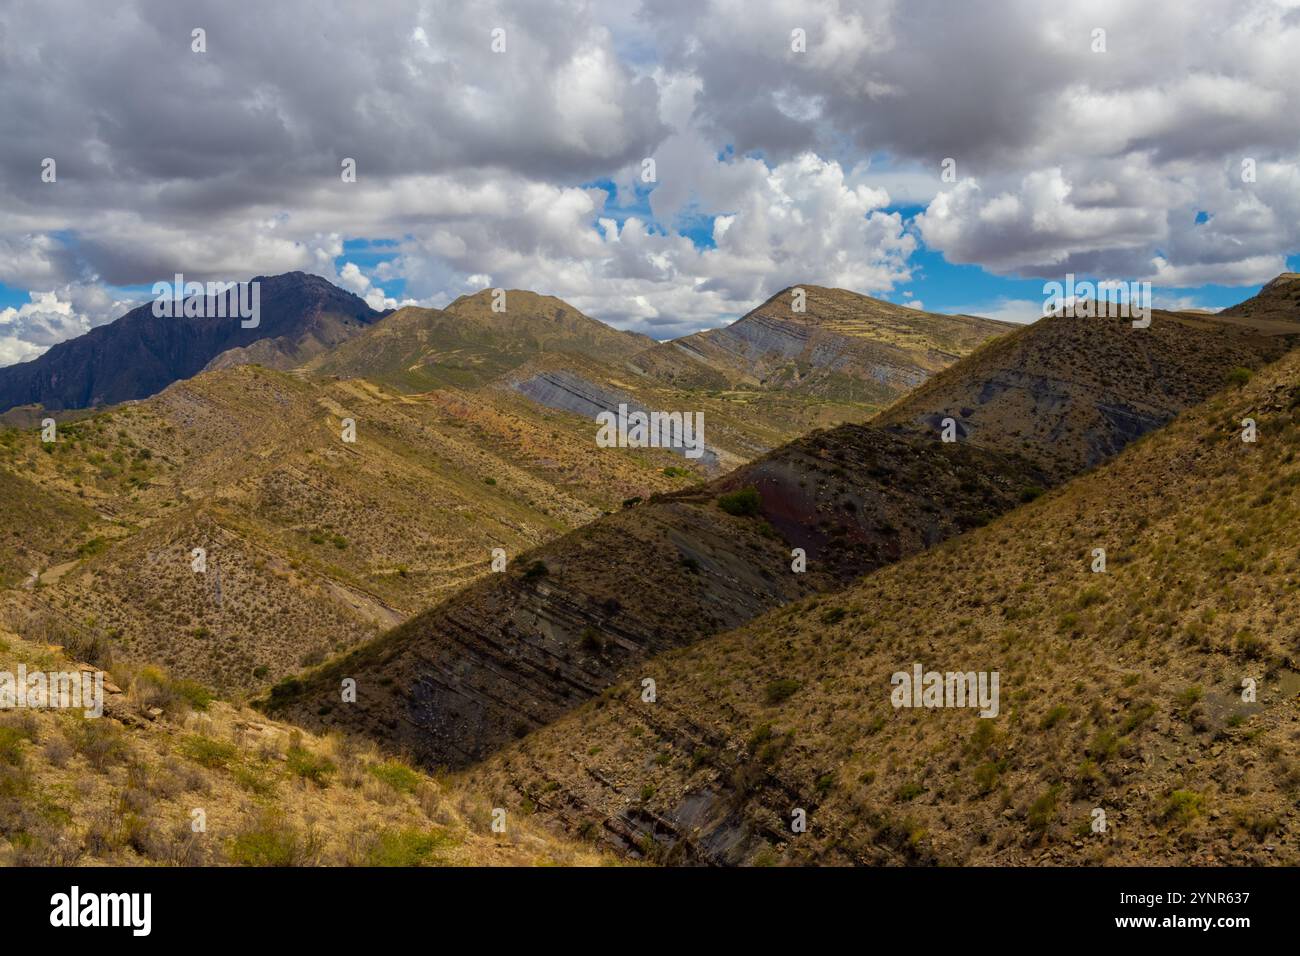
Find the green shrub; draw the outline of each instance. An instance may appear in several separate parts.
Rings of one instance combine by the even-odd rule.
[[[30,740],[31,736],[20,727],[9,725],[2,725],[0,729],[0,764],[18,767],[22,766],[24,761],[23,749],[22,745],[24,741]]]
[[[1053,786],[1030,805],[1027,817],[1028,824],[1031,829],[1040,832],[1044,831],[1055,816],[1057,803],[1061,788],[1059,784]]]
[[[404,793],[414,793],[421,781],[420,775],[404,764],[395,760],[390,760],[381,763],[369,765],[368,769],[371,774],[397,791]]]
[[[926,789],[922,784],[915,782],[908,782],[899,787],[896,793],[897,799],[902,802],[907,802],[924,793]]]
[[[736,516],[753,516],[759,514],[761,509],[761,497],[755,486],[746,487],[720,496],[718,500],[719,507],[729,514]]]
[[[1175,790],[1169,796],[1160,814],[1160,821],[1174,824],[1184,828],[1202,814],[1204,801],[1202,795],[1194,791],[1186,790]]]
[[[1252,370],[1242,367],[1235,367],[1227,375],[1225,379],[1226,383],[1231,386],[1242,387],[1248,383],[1252,379],[1253,375]]]
[[[84,719],[78,723],[72,739],[77,752],[82,755],[93,768],[102,770],[125,759],[128,753],[127,743],[121,730],[107,721],[100,719]]]
[[[769,683],[765,689],[765,700],[768,705],[774,705],[784,702],[800,689],[801,683],[797,680],[789,678],[782,678]]]
[[[181,753],[202,766],[212,769],[224,769],[236,755],[237,749],[233,744],[198,735],[192,735],[182,741],[180,747]]]
[[[301,834],[279,814],[269,810],[252,823],[247,825],[232,838],[228,851],[231,861],[239,865],[270,867],[284,867],[309,865],[318,849],[315,839],[310,835]]]
[[[454,845],[455,841],[444,831],[437,829],[429,831],[410,828],[406,829],[382,831],[367,855],[367,865],[379,867],[409,867],[420,866],[435,856],[439,850]]]
[[[1069,707],[1065,705],[1055,705],[1044,717],[1040,724],[1040,729],[1046,730],[1051,728],[1061,721],[1068,717],[1070,713]]]
[[[595,627],[589,626],[583,629],[581,636],[581,647],[585,650],[593,651],[597,653],[602,653],[606,647],[606,642],[604,637]]]
[[[1023,503],[1028,503],[1033,501],[1040,497],[1045,493],[1044,489],[1038,486],[1032,485],[1024,488],[1021,493],[1020,500]]]
[[[334,763],[328,758],[322,755],[318,755],[300,746],[293,746],[287,753],[287,767],[291,773],[322,787],[328,786],[330,777],[337,769]]]

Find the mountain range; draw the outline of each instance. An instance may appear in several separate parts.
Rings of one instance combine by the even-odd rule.
[[[1295,862],[1297,637],[1293,630],[1295,469],[1300,276],[1286,273],[1223,314],[1154,311],[1149,329],[1119,319],[1050,317],[1025,327],[921,312],[841,290],[791,286],[728,327],[661,344],[607,327],[557,299],[514,289],[380,315],[321,279],[294,274],[265,279],[260,338],[209,327],[158,329],[142,309],[0,376],[14,407],[0,433],[0,653],[34,663],[105,667],[119,686],[104,742],[49,722],[0,727],[0,795],[30,840],[0,826],[9,850],[36,860],[193,861],[183,843],[124,817],[102,834],[94,793],[132,787],[149,806],[179,799],[160,780],[199,774],[239,822],[206,862],[590,862],[615,856],[671,864],[1019,864]],[[704,412],[708,455],[696,461],[666,449],[597,448],[594,415],[616,407]],[[999,715],[892,706],[891,676],[914,667],[1000,674]],[[95,785],[52,818],[35,795],[83,771]],[[346,808],[356,816],[317,844],[296,818]],[[482,839],[491,807],[517,821],[504,844]],[[33,422],[49,410],[59,419],[57,442],[44,442]],[[274,820],[247,804],[270,798],[282,808]],[[1111,822],[1107,837],[1089,828],[1099,809]],[[790,830],[795,809],[810,821],[806,834]]]

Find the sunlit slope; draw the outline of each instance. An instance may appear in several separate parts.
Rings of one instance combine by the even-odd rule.
[[[84,710],[22,709],[0,713],[0,866],[195,866],[200,865],[299,866],[330,865],[381,866],[596,865],[606,861],[599,854],[549,834],[521,814],[506,815],[504,832],[493,832],[491,809],[479,795],[454,789],[397,760],[334,738],[319,738],[224,702],[210,700],[200,687],[173,679],[157,667],[111,667],[106,679],[103,716],[86,718]],[[53,673],[95,669],[54,647],[29,643],[0,628],[0,669]]]
[[[0,473],[15,517],[0,548],[5,583],[15,588],[1,598],[21,616],[57,620],[61,627],[100,634],[135,659],[165,663],[187,677],[230,690],[260,686],[390,626],[489,570],[493,547],[513,556],[612,510],[628,497],[685,486],[689,478],[663,470],[679,459],[667,453],[594,457],[592,429],[501,394],[488,401],[451,392],[406,397],[363,382],[314,382],[256,367],[211,372],[173,386],[154,399],[62,425],[57,443],[45,445],[36,429],[6,431],[0,441]],[[205,551],[204,571],[194,570],[194,548]],[[346,420],[355,423],[355,442],[343,440]]]
[[[406,307],[384,318],[365,333],[308,363],[308,370],[318,374],[370,379],[405,391],[418,392],[445,386],[473,388],[514,369],[529,359],[548,352],[570,352],[617,363],[653,343],[647,337],[617,330],[586,316],[559,299],[522,290],[506,290],[503,311],[493,311],[493,289],[458,298],[444,310]]]
[[[1293,354],[1172,422],[1100,468],[987,526],[868,576],[857,585],[773,612],[729,634],[644,662],[633,676],[562,720],[529,736],[476,771],[472,782],[508,806],[526,800],[548,819],[639,857],[713,863],[1166,864],[1297,864],[1300,714],[1300,634],[1292,623],[1300,612],[1300,356]],[[1000,673],[1000,713],[986,720],[969,708],[895,709],[891,676],[919,665],[938,671]],[[794,835],[790,825],[795,808],[807,811],[808,832]],[[656,682],[656,703],[642,702],[642,678]],[[1256,422],[1258,441],[1242,442],[1244,419]],[[1095,549],[1105,549],[1105,572],[1094,573]],[[1100,810],[1106,831],[1093,831]]]

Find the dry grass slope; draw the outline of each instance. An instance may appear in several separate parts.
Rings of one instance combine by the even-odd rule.
[[[657,681],[657,703],[642,703],[639,680],[621,683],[581,710],[517,743],[473,773],[469,784],[509,804],[526,798],[571,832],[605,840],[633,856],[677,862],[936,864],[1295,864],[1300,861],[1300,700],[1300,559],[1300,355],[1292,354],[1134,445],[1114,461],[987,526],[867,577],[853,587],[778,610],[735,632],[644,662],[637,674]],[[1001,713],[985,720],[969,709],[893,709],[890,676],[917,663],[939,671],[998,671],[1001,679]],[[791,834],[793,808],[808,811],[808,832]],[[1258,442],[1242,442],[1242,420],[1258,423]],[[1094,547],[1108,552],[1105,573],[1091,571]],[[1097,808],[1107,814],[1104,834],[1090,828]],[[1246,680],[1257,681],[1257,699],[1242,700]]]
[[[250,711],[207,699],[202,690],[152,667],[119,669],[109,680],[105,716],[86,719],[82,711],[16,710],[0,714],[0,865],[214,865],[301,866],[598,865],[608,861],[603,855],[550,835],[518,811],[507,814],[504,834],[492,832],[490,806],[389,756],[272,722]],[[79,665],[55,647],[35,645],[0,630],[0,670],[75,671]]]

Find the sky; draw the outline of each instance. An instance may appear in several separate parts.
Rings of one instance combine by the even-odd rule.
[[[484,287],[523,288],[558,296],[600,320],[662,339],[728,323],[782,288],[800,283],[841,287],[932,311],[972,313],[1023,322],[1041,315],[1045,281],[1079,279],[1152,282],[1156,307],[1218,309],[1248,296],[1277,274],[1300,266],[1300,0],[860,0],[626,0],[527,0],[495,2],[278,0],[273,5],[210,0],[4,0],[0,19],[0,365],[26,360],[143,302],[157,280],[236,281],[293,270],[320,274],[378,307],[437,306]]]

